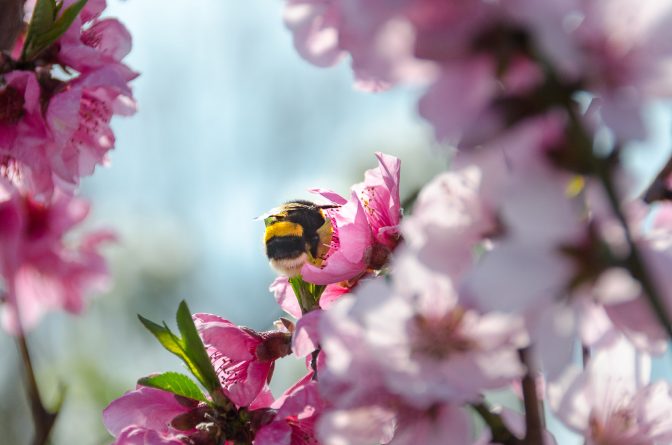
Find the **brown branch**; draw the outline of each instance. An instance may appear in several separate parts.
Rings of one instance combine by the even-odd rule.
[[[523,442],[524,445],[542,445],[544,428],[543,406],[538,397],[536,379],[536,371],[532,365],[531,351],[528,347],[518,351],[521,362],[527,367],[526,373],[522,380],[523,403],[525,410],[526,434]]]
[[[0,51],[7,50],[11,50],[23,26],[23,0],[0,0]]]
[[[491,443],[496,443],[504,445],[523,445],[523,442],[512,433],[508,428],[499,414],[495,413],[490,409],[485,402],[470,405],[479,415],[491,431]]]
[[[46,444],[58,414],[58,411],[54,413],[49,412],[44,406],[42,402],[34,372],[33,366],[25,336],[22,334],[17,337],[17,343],[23,364],[24,370],[24,377],[33,419],[35,427],[35,435],[33,439],[32,445],[42,445]]]
[[[648,203],[660,200],[668,200],[672,199],[672,191],[667,187],[666,180],[672,173],[672,157],[671,157],[652,182],[648,189],[643,194],[643,200]]]

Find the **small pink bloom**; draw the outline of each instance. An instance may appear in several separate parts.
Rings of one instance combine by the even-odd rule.
[[[83,30],[75,22],[59,41],[61,47],[57,56],[60,62],[81,72],[101,67],[110,64],[121,63],[122,59],[131,51],[131,36],[127,29],[117,19],[106,19],[104,20],[96,20]]]
[[[273,367],[275,360],[290,353],[290,338],[288,334],[281,332],[274,332],[258,333],[250,329],[238,327],[230,322],[214,315],[206,314],[194,314],[194,320],[215,368],[219,376],[225,394],[238,406],[248,406],[256,399],[265,387],[270,373]]]

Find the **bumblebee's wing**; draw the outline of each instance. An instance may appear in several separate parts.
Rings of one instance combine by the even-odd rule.
[[[337,208],[341,205],[318,205],[305,201],[290,201],[274,208],[268,211],[263,214],[252,219],[255,220],[262,220],[266,221],[268,218],[273,217],[286,216],[290,211],[294,210],[298,210],[303,208],[310,207],[324,210],[327,209]]]
[[[256,221],[259,220],[265,220],[270,217],[273,216],[277,216],[286,215],[287,211],[286,212],[286,207],[285,205],[281,205],[274,208],[252,219]]]

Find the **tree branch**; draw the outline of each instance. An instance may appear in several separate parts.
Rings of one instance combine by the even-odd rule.
[[[11,50],[23,26],[23,0],[0,0],[0,51],[7,50]]]
[[[544,429],[543,406],[538,397],[535,373],[530,354],[530,347],[519,350],[520,361],[527,367],[526,373],[522,380],[523,400],[525,411],[526,434],[522,444],[529,445],[539,445],[543,444],[543,433]]]
[[[484,402],[470,405],[479,415],[489,428],[491,432],[491,442],[506,445],[522,445],[522,441],[513,434],[508,428],[499,414],[494,413],[488,405]]]
[[[23,364],[26,387],[35,428],[35,434],[32,445],[42,445],[46,444],[58,414],[58,411],[54,413],[49,412],[44,406],[41,399],[27,343],[24,335],[22,334],[17,337],[17,343]]]

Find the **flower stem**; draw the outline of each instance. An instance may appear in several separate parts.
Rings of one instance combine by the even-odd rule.
[[[28,396],[34,424],[35,426],[35,435],[33,439],[32,445],[42,445],[46,444],[58,414],[58,411],[54,413],[49,412],[44,406],[41,399],[27,343],[25,336],[22,334],[17,337],[17,342],[23,365]]]

